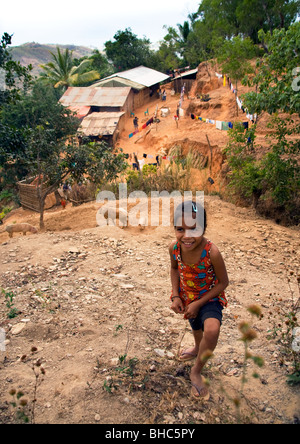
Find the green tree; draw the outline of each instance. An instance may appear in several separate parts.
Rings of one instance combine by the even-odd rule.
[[[70,138],[56,141],[52,130],[39,126],[31,131],[30,138],[27,146],[26,159],[28,166],[29,173],[38,178],[37,188],[40,210],[40,228],[44,229],[44,206],[46,197],[55,190],[67,177],[72,178],[77,181],[88,180],[98,185],[114,179],[121,172],[127,167],[122,153],[116,153],[112,147],[108,146],[105,142],[97,143],[85,143],[79,146],[70,142]]]
[[[12,41],[12,36],[7,33],[4,33],[1,39],[0,46],[0,75],[1,73],[0,82],[0,111],[6,103],[18,100],[20,91],[29,87],[32,77],[30,73],[32,69],[31,64],[27,67],[22,66],[19,62],[13,61],[8,47]]]
[[[2,185],[15,187],[17,182],[29,174],[30,170],[30,166],[27,160],[28,152],[28,144],[31,138],[31,133],[39,126],[43,126],[52,132],[53,141],[58,141],[63,138],[75,133],[78,127],[79,123],[78,119],[72,116],[70,111],[67,110],[58,102],[56,92],[53,87],[46,86],[37,80],[30,90],[19,93],[19,98],[15,101],[7,103],[1,114],[0,133],[0,164],[2,167]]]
[[[12,60],[11,55],[8,48],[12,41],[12,36],[7,33],[4,33],[1,40],[0,47],[0,73],[1,77],[0,98],[0,191],[8,186],[14,187],[16,177],[22,177],[23,174],[26,174],[26,169],[22,163],[16,162],[16,155],[22,156],[25,152],[26,146],[27,131],[23,128],[16,128],[14,124],[9,124],[3,120],[3,113],[10,104],[17,103],[20,99],[23,90],[27,90],[31,81],[31,66],[27,67],[23,67],[20,63]]]
[[[238,36],[230,40],[226,40],[220,48],[218,52],[218,62],[222,64],[222,69],[223,73],[229,76],[231,80],[235,82],[235,93],[237,98],[238,87],[237,85],[238,81],[243,79],[245,75],[253,72],[250,62],[250,58],[251,60],[255,54],[255,48],[253,43],[249,37],[244,39]],[[237,115],[238,113],[238,105],[237,107]]]
[[[157,52],[157,56],[159,61],[160,71],[166,71],[169,69],[173,70],[179,67],[183,64],[182,60],[178,54],[177,45],[170,37],[169,35],[166,35],[161,43]]]
[[[250,37],[254,43],[258,43],[258,33],[261,28],[266,32],[270,31],[271,33],[276,29],[282,28],[286,29],[296,20],[300,4],[298,0],[229,0],[225,2],[221,0],[203,0],[200,5],[198,11],[200,20],[204,22],[210,30],[213,39],[215,40],[219,37],[229,39],[235,36],[242,35],[245,37]]]
[[[206,61],[214,57],[214,43],[212,39],[211,34],[204,23],[198,19],[193,26],[193,30],[189,34],[186,45],[185,56],[188,64],[195,67],[199,65],[202,61]]]
[[[257,61],[257,70],[254,76],[246,77],[244,83],[256,88],[255,91],[242,96],[244,105],[251,114],[257,113],[258,117],[264,112],[271,116],[270,126],[273,130],[266,138],[268,145],[268,153],[255,165],[259,170],[261,192],[260,204],[264,208],[264,202],[271,202],[282,215],[277,218],[283,217],[291,223],[296,224],[300,221],[300,169],[299,165],[300,143],[300,128],[299,124],[300,110],[300,102],[299,87],[300,81],[298,69],[300,65],[300,23],[295,23],[287,29],[276,29],[272,32],[264,33],[262,30],[259,34],[269,51],[263,57]],[[248,182],[248,188],[251,195],[250,180]],[[239,174],[243,174],[243,166],[241,166]]]
[[[14,192],[16,191],[16,182],[26,176],[28,172],[25,164],[26,152],[28,133],[27,129],[22,128],[20,129],[4,124],[0,119],[0,191],[8,188]]]
[[[93,52],[89,59],[91,62],[91,66],[92,70],[96,70],[100,75],[100,79],[106,77],[114,73],[113,66],[109,62],[105,54],[103,54],[97,49],[92,51]]]
[[[239,32],[239,25],[236,16],[236,9],[238,5],[242,0],[229,0],[225,2],[221,0],[203,0],[199,6],[198,13],[200,21],[204,23],[207,30],[210,34],[212,39],[217,43],[219,38],[224,39],[229,39],[234,36],[237,36]]]
[[[260,30],[271,33],[276,29],[281,29],[279,28],[287,29],[296,19],[299,12],[300,3],[299,0],[263,0],[265,1],[257,0],[242,0],[244,1],[239,1],[236,10],[236,15],[240,32],[252,39],[254,43],[259,43],[259,38],[258,34]]]
[[[79,125],[79,120],[67,109],[58,101],[59,98],[56,91],[53,86],[46,85],[42,82],[38,80],[32,83],[31,89],[22,93],[17,102],[7,104],[2,113],[2,122],[10,126],[20,129],[31,128],[36,128],[39,124],[52,130],[56,141],[57,140],[75,133]]]
[[[100,78],[100,74],[96,70],[86,71],[86,67],[91,63],[88,59],[84,59],[78,66],[74,66],[74,60],[73,62],[72,52],[67,49],[63,53],[58,46],[56,54],[50,51],[53,61],[41,66],[44,71],[41,75],[41,78],[46,82],[52,84],[56,88],[62,87],[66,90],[70,86],[79,86],[88,84]]]
[[[8,75],[9,85],[11,86],[0,105],[0,157],[1,187],[6,186],[8,181],[15,186],[17,181],[30,176],[38,177],[37,191],[40,203],[40,227],[44,227],[44,205],[47,195],[53,191],[69,176],[77,180],[87,179],[98,184],[106,180],[111,180],[126,167],[123,154],[114,152],[112,148],[103,143],[97,144],[85,143],[79,147],[70,142],[70,136],[74,135],[78,126],[78,121],[61,105],[57,101],[57,95],[54,89],[47,87],[39,81],[33,84],[31,90],[21,91],[17,79],[30,80],[29,70],[12,62],[6,47],[10,42],[10,36],[4,35],[0,52],[1,67]],[[5,111],[3,105],[5,99]]]
[[[215,54],[225,41],[238,36],[245,38],[249,36],[256,45],[259,41],[258,33],[261,28],[265,32],[272,32],[276,29],[282,28],[286,29],[296,20],[299,13],[300,1],[296,0],[229,0],[225,2],[221,0],[202,0],[199,6],[198,11],[189,16],[191,21],[190,31],[188,37],[185,47],[185,59],[191,64],[195,61],[199,62],[208,57],[213,58]]]
[[[166,36],[164,38],[164,43],[168,45],[170,53],[173,53],[173,57],[179,59],[179,63],[173,68],[186,65],[188,62],[186,58],[186,51],[188,39],[192,29],[192,24],[189,20],[185,20],[183,25],[177,23],[177,29],[173,27],[168,27]]]
[[[300,66],[300,23],[298,22],[290,26],[288,30],[280,29],[276,29],[273,33],[260,31],[259,36],[266,46],[268,51],[262,59],[257,60],[257,71],[254,77],[246,77],[244,83],[250,86],[255,86],[256,91],[245,95],[247,106],[250,112],[256,112],[259,114],[263,111],[273,114],[279,111],[293,114],[294,113],[300,114],[300,104],[299,91],[296,79],[298,70]]]
[[[124,32],[120,30],[114,35],[114,41],[109,41],[105,42],[105,49],[108,59],[112,61],[117,72],[118,71],[123,71],[137,67],[141,65],[148,66],[151,59],[152,53],[150,46],[151,45],[150,40],[146,39],[147,38],[140,39],[134,34],[132,32],[130,28],[126,28]]]
[[[262,193],[263,172],[260,167],[259,163],[256,159],[255,154],[255,125],[246,130],[242,124],[238,123],[229,132],[229,139],[225,151],[230,171],[229,176],[229,187],[233,195],[238,199],[242,198],[242,199],[255,207]]]

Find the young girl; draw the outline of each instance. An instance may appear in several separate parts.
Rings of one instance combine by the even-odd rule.
[[[190,201],[181,203],[177,208],[174,217],[174,224],[176,239],[169,247],[171,262],[172,304],[171,308],[175,313],[184,314],[184,318],[189,320],[193,332],[195,343],[193,348],[182,351],[179,359],[184,361],[196,358],[195,363],[191,370],[192,395],[197,398],[209,399],[209,392],[202,378],[201,373],[205,363],[202,356],[205,352],[214,350],[217,344],[222,320],[222,308],[227,305],[224,291],[228,284],[228,278],[226,268],[222,257],[217,247],[210,241],[204,237],[206,226],[206,214],[205,209],[195,202]]]

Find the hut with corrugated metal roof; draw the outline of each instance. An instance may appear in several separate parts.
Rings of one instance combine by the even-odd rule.
[[[117,73],[98,81],[91,86],[94,87],[113,87],[117,88],[122,87],[131,87],[134,94],[133,96],[132,111],[148,103],[152,98],[156,98],[157,92],[161,84],[171,79],[169,76],[153,69],[141,66],[129,70]]]
[[[120,133],[124,129],[125,123],[125,112],[93,112],[85,117],[82,121],[78,131],[78,135],[88,137],[93,140],[97,140],[102,139],[114,145]]]
[[[132,95],[130,87],[105,88],[83,87],[69,87],[60,99],[60,103],[67,107],[76,113],[78,117],[82,118],[91,113],[96,112],[124,112],[129,115],[132,108]]]
[[[81,121],[81,124],[78,133],[79,137],[86,136],[94,140],[98,140],[103,139],[113,144],[116,142],[118,134],[123,130],[125,123],[125,114],[130,115],[133,104],[133,93],[130,87],[101,88],[85,87],[69,87],[60,100],[61,103],[76,114]]]

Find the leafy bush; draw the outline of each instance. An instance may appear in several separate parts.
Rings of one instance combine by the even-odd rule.
[[[293,131],[294,122],[288,118],[283,121],[274,116],[270,125],[275,131],[271,136],[269,150],[259,161],[256,156],[255,137],[255,125],[245,131],[242,125],[236,125],[229,133],[229,141],[225,150],[230,171],[227,179],[232,196],[237,200],[241,200],[249,204],[253,204],[257,211],[265,216],[273,218],[278,222],[283,222],[287,224],[298,224],[300,213],[300,169],[296,159],[299,151],[299,142],[292,143],[286,139],[286,134]]]
[[[244,127],[240,124],[236,124],[233,129],[228,132],[230,137],[225,151],[230,169],[229,178],[229,186],[234,196],[246,201],[250,204],[257,196],[259,197],[262,193],[262,186],[263,172],[260,167],[259,162],[255,160],[254,149],[255,130],[254,127],[245,131]]]

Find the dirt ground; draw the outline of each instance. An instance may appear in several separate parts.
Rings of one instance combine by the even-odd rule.
[[[172,227],[147,228],[142,231],[135,227],[96,227],[96,204],[86,204],[75,209],[68,205],[66,210],[49,211],[46,215],[47,232],[23,236],[18,234],[9,240],[6,232],[0,235],[1,268],[0,286],[14,294],[13,304],[21,312],[13,319],[7,319],[8,309],[2,294],[0,308],[0,327],[6,331],[6,351],[1,351],[0,418],[1,423],[14,421],[15,409],[10,406],[10,389],[21,390],[28,401],[33,400],[36,377],[31,366],[39,359],[46,373],[37,377],[38,384],[34,417],[35,423],[86,423],[119,424],[165,423],[169,424],[206,423],[225,423],[237,421],[232,399],[238,395],[241,383],[244,350],[238,326],[242,320],[252,322],[258,337],[251,343],[250,352],[264,357],[264,366],[259,369],[248,360],[241,419],[245,422],[274,423],[291,423],[299,421],[299,388],[287,385],[286,379],[292,368],[292,362],[284,358],[278,338],[268,340],[269,333],[279,321],[276,306],[283,307],[287,312],[298,297],[296,277],[299,270],[299,231],[295,228],[286,228],[258,217],[249,209],[240,208],[209,195],[205,200],[208,213],[207,237],[216,243],[224,256],[230,280],[227,292],[229,304],[224,313],[224,320],[218,346],[205,371],[210,384],[211,400],[204,404],[190,397],[189,371],[191,363],[181,363],[176,358],[179,348],[192,345],[192,336],[185,320],[170,310],[170,288],[168,246],[174,237]],[[10,220],[37,223],[38,215],[19,209]],[[253,303],[261,305],[264,317],[253,321],[246,308]],[[251,375],[256,369],[261,377],[254,379]]]
[[[17,419],[18,408],[35,423],[162,424],[209,424],[245,422],[262,423],[300,423],[299,386],[289,386],[286,381],[294,366],[280,339],[285,328],[283,313],[288,313],[299,298],[297,275],[299,271],[299,227],[282,227],[258,216],[252,209],[238,207],[222,200],[216,195],[206,195],[205,202],[208,214],[207,237],[217,244],[225,259],[230,281],[227,291],[228,307],[224,311],[224,318],[218,345],[204,372],[209,382],[210,400],[204,403],[190,397],[189,371],[192,364],[177,361],[178,350],[192,344],[192,336],[186,321],[170,310],[169,245],[175,236],[172,227],[147,227],[142,231],[137,227],[99,227],[96,220],[98,205],[94,202],[73,208],[69,202],[65,210],[58,208],[47,211],[45,215],[46,230],[37,234],[15,235],[11,240],[3,230],[6,225],[18,222],[27,222],[38,226],[39,215],[23,209],[14,210],[5,220],[0,231],[0,286],[5,292],[0,295],[0,333],[5,333],[5,342],[0,345],[0,423],[23,422],[22,418]],[[209,192],[218,191],[223,149],[227,140],[227,132],[217,130],[211,125],[193,121],[188,114],[176,124],[173,118],[179,98],[168,91],[167,103],[171,112],[140,141],[127,138],[133,128],[132,119],[128,120],[118,144],[127,153],[150,154],[155,157],[157,153],[180,141],[208,152],[207,134],[213,149],[212,177],[216,180]],[[247,360],[247,381],[244,388],[239,418],[233,400],[239,396],[243,372],[244,348],[238,327],[241,321],[251,322],[258,336],[250,345],[250,353],[264,357],[264,367],[258,368],[251,360]],[[235,116],[234,97],[228,88],[218,85],[210,90],[211,102],[203,112],[209,118],[228,120]],[[13,407],[11,390],[23,391],[27,406]],[[202,105],[191,91],[190,99],[185,98],[184,108],[200,110]],[[260,304],[263,314],[261,319],[253,319],[246,308],[251,304]],[[207,182],[207,171],[194,174],[193,178],[199,189]],[[161,102],[156,100],[148,106],[150,116]],[[9,320],[8,315],[11,308],[19,309],[17,316]],[[148,119],[141,108],[137,113],[141,122]],[[8,307],[6,297],[13,291],[12,307]],[[259,373],[258,379],[251,376],[255,370]],[[271,336],[277,330],[277,337]]]

